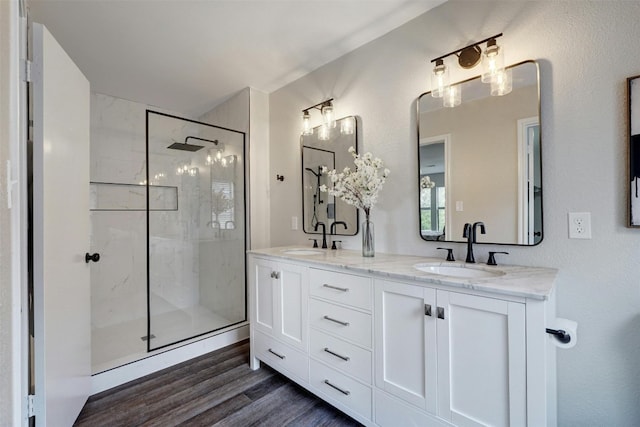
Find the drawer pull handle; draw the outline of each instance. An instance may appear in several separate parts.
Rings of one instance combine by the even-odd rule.
[[[330,350],[330,349],[325,347],[324,350],[326,352],[332,355],[345,361],[349,361],[351,359],[347,356],[343,356]]]
[[[432,316],[432,308],[430,304],[425,304],[424,307],[425,315],[428,316]]]
[[[343,394],[347,396],[351,395],[350,394],[350,391],[341,389],[341,388],[329,382],[329,380],[325,379],[324,382],[327,385],[338,391]]]
[[[284,355],[281,355],[275,352],[270,348],[269,347],[268,352],[269,352],[274,355],[283,360],[286,358]]]
[[[331,289],[336,290],[343,292],[348,292],[349,290],[349,288],[343,288],[327,284],[323,284],[323,287]]]
[[[349,326],[349,322],[346,322],[335,319],[325,315],[323,318],[326,320],[339,324],[343,326]]]

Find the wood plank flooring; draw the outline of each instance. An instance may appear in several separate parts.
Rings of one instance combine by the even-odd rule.
[[[90,397],[76,421],[75,426],[163,426],[288,426],[359,426],[360,424],[265,365],[257,371],[251,371],[248,365],[249,353],[249,342],[245,341],[224,348]]]

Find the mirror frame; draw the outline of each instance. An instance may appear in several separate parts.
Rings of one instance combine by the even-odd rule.
[[[504,67],[508,70],[528,63],[532,64],[536,67],[537,89],[537,107],[540,133],[539,138],[540,171],[540,186],[541,190],[540,201],[540,219],[541,233],[539,242],[531,244],[508,243],[502,242],[473,242],[477,244],[486,244],[506,246],[512,246],[531,247],[539,245],[544,239],[544,192],[543,167],[542,156],[543,152],[542,145],[542,126],[541,103],[541,90],[540,67],[537,61],[533,60],[526,60]],[[466,243],[466,240],[438,240],[428,239],[423,236],[421,229],[422,225],[420,211],[420,142],[421,138],[420,131],[420,99],[426,95],[430,95],[432,91],[428,91],[420,94],[416,100],[416,124],[417,146],[418,186],[417,184],[418,194],[417,193],[418,208],[418,229],[421,239],[428,242],[434,242],[439,244],[456,243]],[[480,74],[451,84],[456,85],[463,84],[475,80],[480,80]]]
[[[638,179],[640,179],[640,111],[635,114],[637,120],[634,120],[633,110],[640,110],[640,75],[638,75],[627,78],[628,121],[628,154],[629,158],[628,163],[629,170],[628,175],[628,186],[627,190],[628,198],[628,227],[633,228],[640,228],[640,199],[638,186],[640,186]],[[634,198],[639,199],[635,207],[635,216],[634,213]],[[634,100],[634,91],[638,99]],[[636,134],[633,133],[635,128]]]
[[[314,235],[322,235],[322,231],[307,231],[305,227],[305,200],[304,157],[304,147],[311,148],[317,148],[304,145],[304,135],[300,135],[301,176],[302,220],[302,230],[305,234]],[[328,236],[354,236],[359,233],[360,223],[360,210],[354,206],[348,205],[347,206],[355,210],[355,228],[352,233],[338,232],[331,234],[329,225],[327,225],[326,234]],[[355,141],[353,145],[355,149],[356,154],[359,153],[359,141],[360,121],[358,117],[354,115],[346,116],[336,119],[337,125],[338,127],[341,120],[350,118],[354,120],[354,134],[353,134]],[[315,135],[321,126],[317,126],[313,128]],[[351,156],[352,155],[345,150],[345,155]],[[329,196],[329,193],[324,193],[329,197],[335,197],[333,196]]]

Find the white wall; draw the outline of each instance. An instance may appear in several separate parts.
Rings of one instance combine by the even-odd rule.
[[[392,173],[373,212],[377,251],[436,256],[436,243],[424,242],[419,238],[418,219],[415,101],[419,94],[429,89],[428,76],[431,58],[502,31],[508,64],[534,58],[540,62],[542,83],[542,138],[544,194],[544,241],[536,247],[509,247],[505,261],[512,264],[549,266],[561,269],[557,282],[558,315],[579,321],[579,345],[558,353],[559,426],[613,425],[622,426],[640,425],[640,230],[626,228],[627,204],[626,110],[625,79],[640,72],[637,42],[640,38],[640,2],[517,2],[451,1],[277,91],[270,95],[271,244],[308,244],[303,232],[290,230],[290,217],[301,215],[299,134],[301,109],[335,96],[337,117],[353,114],[361,116],[363,148],[383,158]],[[594,237],[590,240],[569,240],[567,236],[567,212],[591,211]],[[463,80],[479,71],[455,69],[452,80]],[[475,251],[481,262],[494,247],[482,244]],[[342,239],[346,247],[358,249],[360,236]],[[457,258],[464,257],[464,245],[455,244]],[[275,182],[275,173],[287,176],[284,182]]]

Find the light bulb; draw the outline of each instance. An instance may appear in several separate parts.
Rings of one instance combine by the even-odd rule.
[[[313,128],[311,127],[310,116],[309,112],[306,109],[303,113],[302,120],[303,126],[302,135],[312,135],[313,133]]]
[[[495,79],[498,74],[504,70],[504,50],[502,47],[498,46],[495,39],[491,39],[487,42],[487,46],[483,54],[482,63],[483,72],[480,80],[484,83],[490,83]]]
[[[219,160],[221,160],[222,156],[222,150],[218,150],[216,155],[216,159]]]
[[[443,98],[443,103],[444,107],[448,107],[452,108],[457,106],[461,104],[461,90],[459,85],[454,85],[446,88]]]
[[[448,68],[444,63],[443,59],[437,59],[435,65],[435,66],[431,74],[431,93],[432,97],[439,98],[443,97],[446,89],[449,85],[449,72]]]
[[[212,158],[211,151],[210,149],[207,153],[206,162],[205,160],[206,165],[211,165],[213,160]]]

